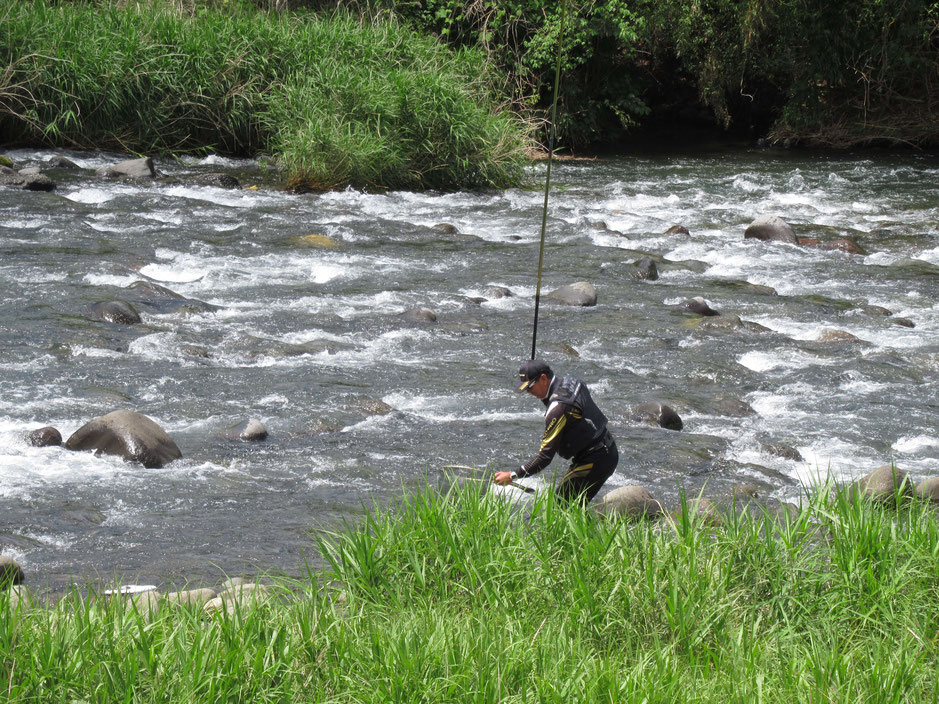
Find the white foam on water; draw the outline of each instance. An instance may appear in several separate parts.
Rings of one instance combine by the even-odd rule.
[[[893,443],[892,448],[899,453],[908,454],[915,454],[934,449],[939,447],[939,440],[936,436],[919,435],[915,436],[904,436],[899,438]]]
[[[40,269],[33,268],[24,270],[19,272],[13,271],[10,276],[10,280],[25,284],[33,284],[56,283],[68,280],[68,275],[63,272],[52,272]]]
[[[183,224],[186,220],[182,215],[169,212],[144,212],[140,213],[140,216],[146,219],[166,224],[179,225]]]
[[[29,230],[38,229],[48,225],[49,221],[47,219],[35,218],[21,219],[10,219],[0,222],[0,228],[24,230],[23,229]]]
[[[337,334],[318,329],[309,329],[285,334],[275,339],[288,344],[303,344],[318,341],[348,342],[354,339],[350,336]]]
[[[239,159],[235,159],[214,154],[204,157],[196,163],[203,165],[214,165],[226,167],[235,167],[243,164],[248,160]],[[249,160],[248,163],[252,163]]]
[[[133,275],[120,275],[100,273],[88,273],[83,276],[82,280],[89,284],[97,286],[103,286],[126,287],[140,278]]]
[[[455,398],[452,394],[436,396],[394,393],[381,398],[385,403],[399,410],[436,423],[509,421],[524,420],[532,415],[530,410],[512,412],[489,410],[481,413],[477,412],[479,405],[475,403],[469,403],[465,397]]]
[[[128,353],[148,359],[157,360],[175,359],[179,356],[177,352],[178,346],[176,332],[160,332],[139,337],[129,343],[128,348]]]
[[[840,364],[840,360],[819,358],[801,351],[793,350],[781,350],[772,352],[756,351],[746,352],[737,359],[738,363],[747,368],[757,372],[801,369],[813,366],[829,366]]]
[[[83,345],[73,345],[70,349],[73,357],[105,358],[118,359],[125,357],[125,353],[118,351],[109,349],[92,347]]]
[[[147,277],[156,281],[176,283],[192,283],[200,280],[206,275],[207,270],[203,268],[189,268],[177,265],[148,264],[140,268],[140,273]]]
[[[310,267],[309,278],[312,283],[324,284],[339,278],[345,277],[350,272],[349,267],[338,264],[323,262],[313,262]]]
[[[107,189],[88,187],[61,194],[61,196],[74,202],[86,204],[102,204],[114,199],[123,193],[131,192],[129,190]]]
[[[824,330],[835,326],[834,321],[830,324],[813,321],[808,321],[785,318],[758,316],[748,316],[748,320],[755,322],[792,339],[805,341],[816,340]]]
[[[276,197],[260,191],[237,191],[208,186],[174,186],[169,188],[164,192],[166,196],[193,201],[205,202],[228,207],[250,209],[285,201],[289,196]]]
[[[797,447],[805,461],[798,468],[797,478],[803,483],[810,486],[829,476],[840,483],[856,479],[868,473],[877,466],[884,464],[884,458],[836,437],[829,436],[815,441],[810,445]]]
[[[792,404],[801,399],[814,395],[817,390],[806,384],[790,384],[779,387],[775,392],[753,392],[744,398],[763,419],[784,419],[791,424],[795,424],[809,417],[808,413],[794,408]]]

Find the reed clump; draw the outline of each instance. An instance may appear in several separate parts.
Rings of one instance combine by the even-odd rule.
[[[245,156],[267,151],[281,159],[288,182],[297,188],[326,189],[349,185],[361,188],[452,188],[505,187],[519,183],[529,140],[527,126],[497,102],[494,73],[479,50],[453,51],[388,19],[365,23],[349,15],[318,16],[310,13],[265,13],[243,4],[185,12],[166,2],[120,3],[56,3],[46,0],[0,3],[0,131],[6,143],[121,150],[140,153],[218,152]]]
[[[429,488],[407,496],[391,508],[369,511],[360,523],[320,540],[325,567],[301,582],[282,582],[280,596],[241,604],[230,613],[164,606],[156,612],[76,593],[51,606],[0,606],[0,687],[9,701],[250,702],[718,702],[937,701],[939,626],[934,606],[939,582],[939,524],[933,507],[915,501],[894,510],[839,493],[815,491],[797,512],[777,515],[762,510],[728,513],[720,529],[706,524],[685,507],[677,519],[657,524],[602,520],[590,510],[560,506],[547,494],[525,509],[470,489],[452,488],[444,494]]]

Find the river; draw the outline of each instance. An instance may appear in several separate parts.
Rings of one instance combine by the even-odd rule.
[[[272,176],[265,164],[217,157],[157,161],[167,179],[152,183],[100,180],[92,170],[127,158],[113,153],[64,152],[80,169],[47,171],[58,184],[51,194],[0,189],[0,549],[21,563],[30,582],[58,589],[72,582],[215,583],[225,574],[302,573],[304,561],[316,563],[316,532],[340,529],[374,501],[384,504],[425,482],[439,486],[442,464],[509,469],[535,452],[542,427],[539,403],[513,391],[518,366],[529,354],[545,164],[531,167],[533,188],[476,193],[286,193],[267,186]],[[557,370],[586,380],[620,444],[620,466],[604,490],[639,483],[674,507],[679,487],[723,501],[736,484],[751,483],[767,499],[797,501],[805,485],[829,475],[844,482],[891,461],[917,478],[939,474],[936,389],[939,373],[939,163],[923,154],[839,156],[742,150],[678,156],[625,157],[554,165],[543,290],[582,280],[596,285],[599,305],[582,309],[542,301],[538,350]],[[67,436],[93,417],[121,408],[146,413],[171,434],[185,457],[161,469],[146,469],[112,458],[28,445],[26,432],[50,424]],[[129,327],[91,319],[89,311],[97,301],[132,300],[128,286],[143,279],[210,305],[160,311],[138,306],[144,322]],[[867,255],[744,239],[744,228],[759,215],[781,215],[801,237],[854,239]],[[685,421],[680,433],[636,420],[633,407],[648,400],[669,403]],[[680,304],[699,295],[720,312],[757,325],[703,327]],[[188,185],[188,176],[209,171],[236,175],[243,189]],[[232,438],[232,426],[258,417],[271,433],[261,444]],[[45,166],[53,151],[8,151],[18,166]],[[633,263],[644,254],[658,258],[659,279],[637,280]],[[436,313],[435,323],[408,313],[423,307]],[[671,225],[683,225],[691,234],[665,234]]]

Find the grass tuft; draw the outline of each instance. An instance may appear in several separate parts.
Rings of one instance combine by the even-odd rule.
[[[184,12],[160,0],[137,3],[56,3],[46,0],[0,3],[0,131],[6,142],[118,150],[137,153],[219,152],[246,156],[269,150],[281,159],[288,183],[296,188],[321,190],[341,187],[439,189],[517,186],[529,140],[526,126],[509,111],[501,109],[495,97],[495,77],[480,51],[453,51],[388,19],[366,24],[348,15],[322,17],[306,13],[265,13],[243,5]]]
[[[319,539],[325,566],[301,582],[283,582],[278,596],[244,603],[232,613],[209,617],[198,609],[164,607],[147,613],[125,602],[74,592],[53,605],[26,605],[12,612],[5,596],[0,598],[0,687],[9,701],[166,702],[571,702],[709,702],[936,701],[939,628],[934,606],[939,586],[939,522],[933,507],[915,500],[893,510],[822,487],[810,493],[797,513],[746,510],[728,514],[718,529],[684,509],[672,523],[635,523],[600,517],[587,508],[561,506],[547,493],[524,508],[469,488],[427,489],[404,497],[393,507],[368,511],[360,523]]]

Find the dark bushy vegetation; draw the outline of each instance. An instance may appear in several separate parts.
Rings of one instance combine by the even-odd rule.
[[[580,146],[613,141],[635,126],[659,125],[672,134],[709,111],[712,124],[740,133],[832,146],[904,143],[939,146],[939,3],[929,0],[850,0],[842,3],[795,0],[568,0],[569,23],[565,29],[560,128],[569,145]],[[544,109],[551,97],[555,41],[559,33],[562,1],[522,0],[423,0],[399,4],[386,0],[305,0],[304,5],[338,5],[391,13],[457,45],[480,45],[514,76],[517,99],[529,96]]]

